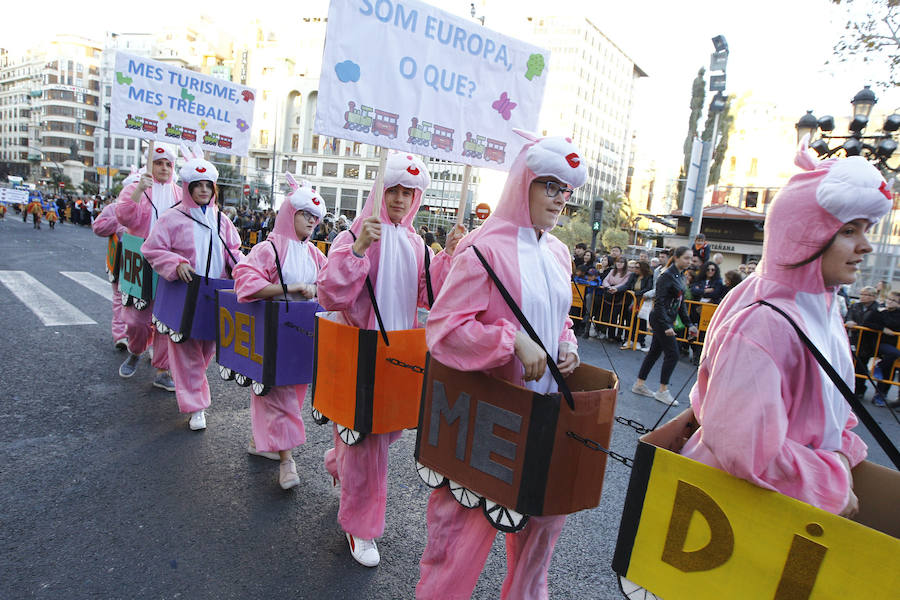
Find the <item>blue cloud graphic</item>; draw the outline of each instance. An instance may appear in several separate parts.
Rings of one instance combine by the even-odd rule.
[[[361,72],[359,65],[350,60],[346,60],[335,65],[335,71],[338,77],[341,82],[355,82],[359,81]]]

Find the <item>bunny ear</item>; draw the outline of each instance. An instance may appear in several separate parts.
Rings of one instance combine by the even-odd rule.
[[[536,134],[526,131],[515,128],[512,130],[519,135],[527,140],[532,141],[538,141],[540,138]]]
[[[287,172],[286,171],[285,176],[285,177],[288,183],[292,190],[296,190],[300,187],[291,173]]]
[[[302,179],[300,183],[301,187],[307,187],[313,189],[313,187],[310,181],[306,179]]]
[[[809,171],[815,170],[821,161],[816,157],[813,154],[809,149],[810,134],[806,133],[803,137],[800,142],[798,150],[794,160],[795,165],[804,170]]]
[[[187,161],[191,160],[192,156],[191,148],[184,142],[180,142],[180,146],[184,159]]]
[[[192,146],[193,154],[194,158],[204,159],[204,152],[202,147],[199,142],[195,141]]]

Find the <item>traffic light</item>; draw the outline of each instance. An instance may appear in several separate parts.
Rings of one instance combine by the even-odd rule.
[[[592,229],[595,231],[599,231],[601,227],[602,221],[603,207],[604,203],[603,200],[595,200],[594,202],[591,220],[592,220]]]

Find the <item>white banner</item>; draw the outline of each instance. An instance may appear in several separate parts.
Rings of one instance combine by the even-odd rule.
[[[177,144],[181,141],[199,141],[205,150],[243,156],[248,152],[255,101],[255,90],[235,83],[119,51],[116,56],[111,107],[111,133]]]
[[[29,194],[28,190],[24,190],[0,187],[0,202],[5,203],[20,203],[27,204],[29,200]]]
[[[513,133],[513,128],[536,131],[549,62],[548,51],[508,37],[415,0],[331,0],[314,129],[321,134],[412,152],[450,161],[507,171],[526,140]]]

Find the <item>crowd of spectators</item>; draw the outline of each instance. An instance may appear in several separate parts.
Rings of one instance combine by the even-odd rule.
[[[635,324],[640,332],[647,330],[646,316],[649,312],[651,300],[655,295],[655,283],[669,263],[671,252],[667,247],[652,257],[645,249],[632,256],[625,256],[621,247],[613,246],[606,250],[593,250],[585,243],[577,243],[573,251],[573,282],[586,286],[583,301],[585,318],[576,324],[576,330],[592,337],[622,344],[622,349],[631,347]],[[694,244],[691,266],[684,272],[688,286],[684,299],[698,303],[718,304],[727,293],[756,270],[757,262],[749,262],[725,273],[721,273],[722,254],[717,253],[710,255],[709,247],[701,233]],[[700,323],[701,310],[699,305],[692,303],[690,313],[692,325]],[[645,334],[638,334],[638,348],[646,352],[650,348]],[[634,313],[633,298],[644,301],[633,324],[632,317]],[[599,326],[589,321],[599,321],[613,324]],[[700,357],[697,350],[695,360]]]
[[[900,358],[900,349],[896,346],[900,332],[900,291],[892,291],[886,282],[882,281],[875,287],[867,286],[860,289],[858,300],[848,306],[845,316],[845,322],[854,352],[855,370],[857,375],[855,393],[861,401],[865,396],[869,374],[869,364],[874,357],[875,361],[871,376],[876,380],[888,380],[892,378],[894,361]],[[900,399],[887,400],[890,384],[884,381],[877,381],[875,394],[872,400],[876,406],[900,407]],[[847,291],[843,290],[838,297],[842,301],[847,299]]]

